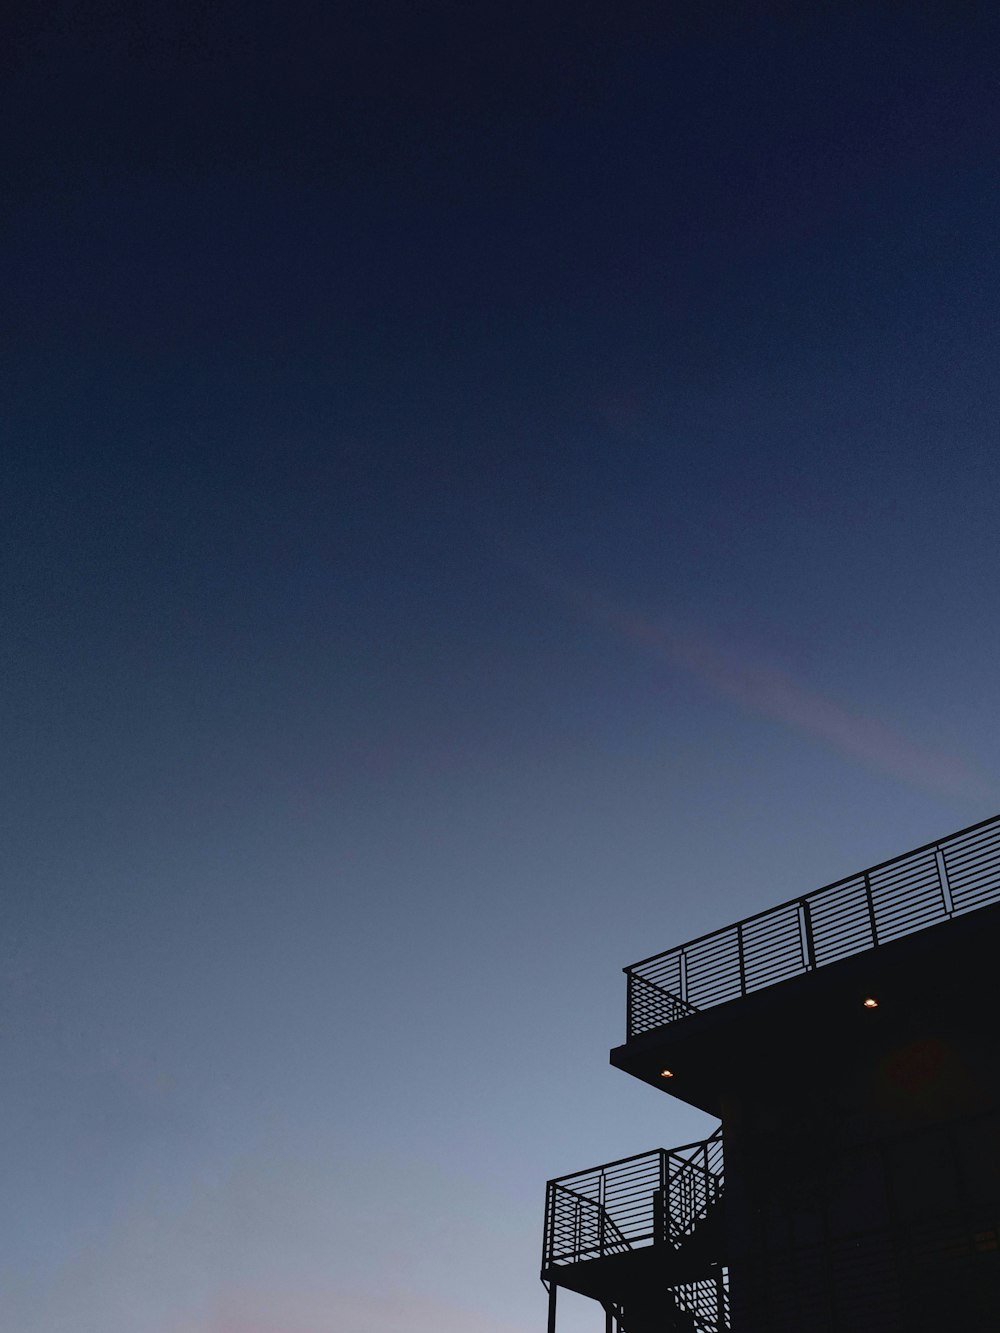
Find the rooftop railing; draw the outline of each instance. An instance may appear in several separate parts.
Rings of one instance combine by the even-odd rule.
[[[865,951],[1000,900],[1000,815],[934,842],[626,968],[628,983],[627,1023],[628,1040],[687,1016]]]

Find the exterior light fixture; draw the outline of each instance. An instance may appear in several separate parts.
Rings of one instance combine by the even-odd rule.
[[[660,1077],[665,1079],[669,1079],[675,1076],[671,1069],[662,1069],[660,1072]]]
[[[867,1009],[874,1009],[879,1007],[878,1000],[871,996],[867,996],[863,1001],[863,1006]]]

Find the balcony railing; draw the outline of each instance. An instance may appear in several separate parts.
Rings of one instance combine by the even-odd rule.
[[[670,1150],[655,1150],[549,1181],[547,1189],[542,1268],[543,1276],[555,1267],[606,1257],[662,1242],[680,1249],[722,1196],[724,1185],[724,1162],[720,1129],[708,1139]]]
[[[954,834],[626,968],[628,983],[627,1027],[629,1039],[685,1017],[891,941],[1000,900],[1000,815]]]

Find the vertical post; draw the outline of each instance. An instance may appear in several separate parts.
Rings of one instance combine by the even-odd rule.
[[[728,1313],[726,1309],[724,1275],[721,1267],[717,1267],[715,1271],[716,1301],[716,1324],[719,1329],[728,1328]]]
[[[547,1333],[556,1333],[556,1303],[557,1285],[555,1281],[551,1281],[549,1287],[548,1312]]]
[[[947,875],[947,871],[942,850],[938,846],[935,850],[935,859],[937,868],[943,906],[945,913],[950,918],[953,914],[953,902]]]
[[[745,956],[744,951],[743,924],[741,921],[737,926],[738,960],[739,965],[740,991],[740,995],[746,995]]]
[[[606,1320],[605,1329],[605,1333],[613,1333],[613,1317],[611,1308],[605,1307]]]
[[[868,913],[873,947],[878,946],[878,934],[870,876],[868,871],[864,872],[864,884],[867,909]]]
[[[702,1168],[702,1178],[704,1189],[704,1204],[706,1212],[713,1201],[713,1179],[709,1170],[708,1147],[708,1142],[704,1141],[702,1146],[701,1153],[703,1159]]]
[[[800,905],[802,910],[806,952],[806,970],[815,970],[816,960],[814,939],[810,905],[808,899],[800,899]]]
[[[668,1153],[664,1150],[660,1150],[659,1157],[659,1185],[653,1195],[653,1222],[654,1244],[664,1242],[668,1237],[667,1202],[668,1170]]]
[[[631,1040],[634,1028],[633,1019],[633,975],[630,969],[626,967],[625,972],[627,980],[626,1027],[627,1027],[626,1040]]]
[[[543,1230],[543,1243],[542,1270],[543,1274],[548,1269],[552,1248],[551,1243],[553,1196],[554,1186],[550,1183],[546,1187],[545,1212]]]
[[[653,1193],[652,1203],[653,1207],[653,1238],[654,1244],[659,1244],[666,1239],[667,1233],[664,1193],[663,1188],[657,1188]]]

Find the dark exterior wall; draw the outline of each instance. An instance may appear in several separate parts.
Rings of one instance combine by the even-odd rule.
[[[877,946],[667,1020],[611,1051],[611,1063],[663,1092],[721,1118],[725,1151],[725,1240],[718,1261],[730,1267],[733,1333],[980,1333],[1000,1333],[1000,1065],[995,1018],[997,961],[1000,957],[1000,903],[992,903],[922,930],[884,923]]]
[[[922,1004],[910,1000],[902,1012],[872,1012],[870,1025],[804,1029],[786,1057],[754,1077],[749,1063],[725,1096],[723,1110],[734,1333],[842,1333],[901,1333],[925,1329],[1000,1330],[1000,1064],[991,1013],[960,973],[966,958],[953,957],[939,971],[941,986]]]

